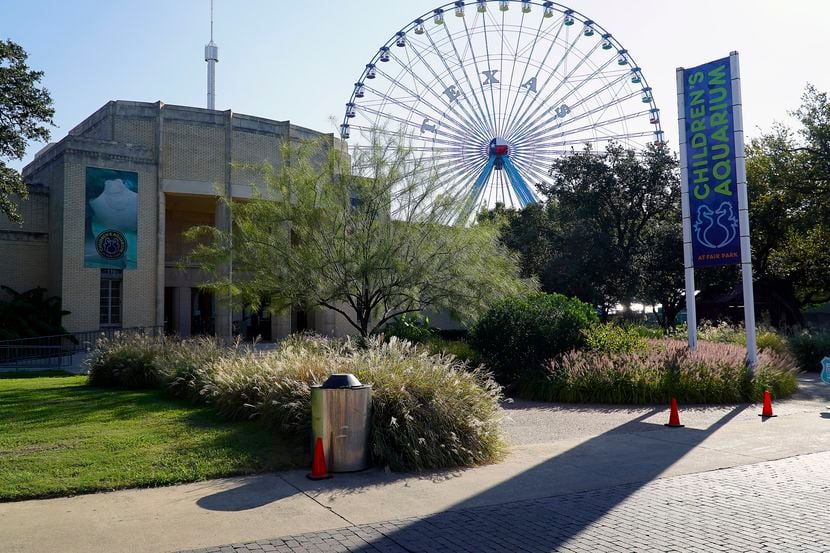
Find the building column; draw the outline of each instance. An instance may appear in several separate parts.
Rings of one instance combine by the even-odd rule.
[[[233,341],[233,308],[232,297],[216,297],[215,328],[215,333],[217,337],[229,342]],[[232,187],[231,178],[233,113],[231,109],[225,112],[226,117],[225,130],[225,158],[224,191],[226,200],[232,199]],[[221,202],[217,202],[215,217],[215,227],[230,234],[233,224],[230,209]],[[233,281],[233,261],[231,256],[231,261],[222,268],[223,273]],[[230,248],[232,252],[232,244],[228,244]]]
[[[217,293],[215,297],[215,312],[214,316],[215,324],[215,335],[219,338],[229,342],[233,340],[232,331],[232,315],[233,311],[229,296],[223,297],[221,293]],[[230,216],[229,209],[221,201],[217,200],[215,211],[214,227],[226,232],[230,229]],[[222,274],[227,276],[232,269],[230,265],[227,264],[220,269]]]
[[[280,340],[291,334],[291,310],[289,309],[278,313],[273,313],[271,318],[272,332],[272,339],[275,341]]]
[[[166,207],[166,196],[159,184],[158,197],[157,235],[156,246],[157,250],[156,269],[156,294],[155,317],[155,325],[163,328],[164,322],[164,302],[165,280],[165,229]],[[156,182],[160,183],[160,179]]]
[[[164,300],[166,255],[165,251],[166,197],[162,187],[163,173],[163,143],[164,139],[163,118],[163,102],[157,102],[158,116],[156,127],[156,184],[158,197],[157,210],[157,232],[156,243],[157,253],[156,262],[157,266],[156,281],[156,295],[155,324],[163,328],[164,322]]]
[[[329,337],[336,337],[336,321],[335,316],[336,312],[327,308],[318,308],[314,310],[314,331],[322,335]]]
[[[191,288],[187,287],[176,287],[173,291],[173,329],[180,337],[187,337],[191,335],[192,300],[191,299]]]

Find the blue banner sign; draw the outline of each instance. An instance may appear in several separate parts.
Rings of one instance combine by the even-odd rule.
[[[737,182],[732,104],[732,90],[730,61],[728,57],[684,71],[686,151],[694,268],[741,263],[739,228]]]
[[[822,369],[820,377],[823,382],[830,384],[830,357],[824,357],[821,362]]]
[[[86,205],[84,253],[85,259],[85,267],[98,268],[135,269],[137,265],[137,225],[138,195],[138,174],[134,172],[92,167],[86,167]]]

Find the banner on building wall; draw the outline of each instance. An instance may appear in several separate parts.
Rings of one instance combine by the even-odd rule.
[[[96,268],[136,269],[137,252],[138,173],[91,167],[86,167],[85,197],[86,201],[85,228],[85,266]]]
[[[738,209],[737,167],[732,106],[732,79],[730,61],[728,57],[685,70],[683,74],[685,98],[684,103],[687,170],[693,256],[694,268],[741,263]]]

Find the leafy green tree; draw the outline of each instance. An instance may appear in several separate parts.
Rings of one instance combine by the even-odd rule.
[[[578,297],[597,306],[601,301],[601,296],[595,295],[590,289],[581,287],[580,283],[590,279],[578,280],[571,272],[580,272],[585,268],[574,257],[565,255],[561,249],[567,244],[561,238],[561,233],[554,216],[555,208],[551,203],[533,203],[520,210],[509,209],[498,203],[493,210],[479,212],[478,221],[498,224],[501,228],[501,240],[509,248],[519,254],[522,277],[539,279],[543,289]],[[571,264],[561,267],[555,264],[567,256]]]
[[[578,298],[595,306],[603,306],[606,313],[613,302],[615,281],[609,275],[611,241],[609,236],[597,233],[592,224],[582,221],[577,217],[568,217],[565,209],[553,202],[542,204],[532,204],[527,206],[511,219],[510,231],[506,243],[521,254],[525,276],[537,275],[544,290]]]
[[[830,221],[830,103],[826,92],[820,92],[812,85],[808,85],[802,98],[802,106],[793,113],[801,123],[802,127],[799,132],[804,142],[798,150],[804,153],[803,181],[796,183],[790,185],[809,197],[816,203],[815,207],[818,215],[822,217],[822,222]]]
[[[799,310],[805,306],[830,301],[830,251],[827,247],[830,236],[830,105],[826,95],[809,86],[803,97],[802,107],[793,113],[800,119],[802,126],[798,133],[780,124],[771,131],[751,141],[747,148],[747,171],[754,268],[757,296],[766,300],[771,323],[791,325],[804,322]]]
[[[21,222],[22,218],[16,207],[13,197],[27,198],[27,190],[19,173],[6,165],[5,160],[14,159],[19,160],[23,158],[28,140],[39,140],[48,141],[50,134],[47,124],[51,124],[54,111],[51,98],[47,90],[39,86],[43,73],[39,71],[33,71],[26,65],[27,55],[23,48],[10,40],[4,41],[0,40],[0,211],[6,214],[12,221]]]
[[[643,302],[655,306],[660,303],[662,311],[655,311],[659,323],[665,330],[674,327],[677,316],[684,307],[685,301],[685,284],[681,219],[679,211],[676,209],[647,227],[644,232],[643,245],[637,265],[642,274],[639,297]]]
[[[578,278],[586,273],[592,277],[594,287],[602,291],[604,306],[619,303],[630,305],[640,293],[644,279],[649,278],[637,265],[643,251],[644,237],[649,227],[678,209],[679,197],[679,183],[676,158],[665,145],[651,145],[640,153],[613,143],[602,153],[586,150],[561,158],[554,163],[551,171],[553,183],[541,189],[555,209],[554,216],[562,232],[563,242],[558,250],[569,255],[559,263],[560,270],[576,257],[582,270],[571,278]]]
[[[465,207],[442,194],[437,173],[417,159],[400,136],[377,132],[370,149],[355,152],[352,162],[340,151],[314,143],[284,145],[281,159],[290,160],[275,171],[269,167],[261,168],[267,183],[252,200],[227,202],[234,224],[232,236],[210,227],[195,228],[190,236],[209,240],[193,250],[192,259],[215,277],[209,286],[254,307],[264,297],[276,312],[291,306],[320,307],[338,311],[361,336],[371,335],[397,316],[426,309],[447,309],[464,321],[473,318],[499,297],[533,288],[533,284],[519,278],[516,256],[499,242],[497,225],[483,224],[467,227],[444,225]],[[222,275],[221,267],[232,259],[236,279],[232,282]]]
[[[552,168],[553,184],[540,188],[548,200],[542,204],[531,204],[519,211],[499,209],[482,218],[501,221],[503,242],[520,255],[524,276],[538,276],[544,291],[565,294],[604,308],[604,312],[617,303],[627,304],[642,299],[663,303],[673,310],[683,292],[682,275],[682,241],[671,242],[679,233],[679,184],[676,159],[665,146],[651,146],[640,154],[612,144],[603,153],[587,149],[558,159]]]

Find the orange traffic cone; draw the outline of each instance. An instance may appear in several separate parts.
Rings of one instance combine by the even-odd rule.
[[[764,395],[762,413],[758,415],[764,418],[777,417],[773,413],[771,402],[770,394],[768,390],[765,390]]]
[[[312,467],[311,473],[307,474],[307,478],[314,480],[318,480],[331,478],[331,476],[328,472],[323,447],[322,437],[317,437],[315,444]]]
[[[664,426],[671,427],[685,427],[680,422],[678,408],[677,403],[675,398],[672,398],[671,403],[671,409],[670,413],[669,422]]]

